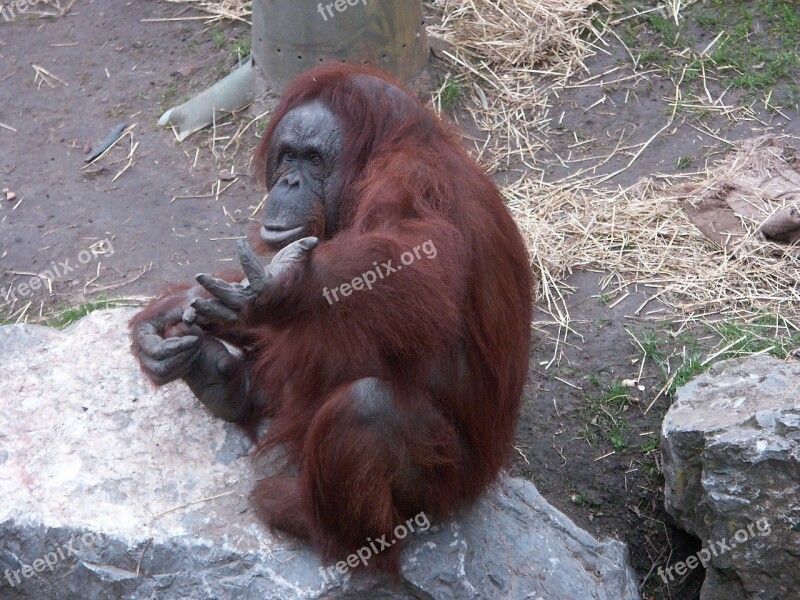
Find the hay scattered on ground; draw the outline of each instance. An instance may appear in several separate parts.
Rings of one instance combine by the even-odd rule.
[[[217,22],[232,21],[237,21],[251,24],[250,17],[252,13],[252,4],[251,0],[164,0],[171,4],[184,5],[186,10],[193,8],[203,13],[207,23],[212,24]]]
[[[454,64],[461,73],[456,84],[466,87],[473,99],[467,108],[478,126],[488,137],[478,149],[480,159],[491,172],[519,164],[536,171],[535,158],[545,144],[545,132],[550,119],[547,108],[550,91],[564,85],[569,78],[583,69],[583,61],[595,52],[592,40],[601,37],[592,24],[602,3],[585,0],[436,0],[434,6],[436,17],[428,28],[431,35],[443,38],[449,46],[441,53]]]
[[[800,331],[800,260],[789,251],[780,256],[758,236],[757,227],[751,225],[735,251],[728,252],[710,241],[690,222],[681,205],[686,186],[671,187],[648,179],[628,189],[616,191],[574,187],[553,189],[530,179],[524,179],[505,189],[511,208],[527,239],[539,276],[537,296],[545,300],[550,313],[563,328],[569,329],[569,317],[564,300],[569,291],[560,283],[575,269],[603,270],[611,273],[605,280],[609,305],[633,290],[645,291],[649,299],[630,316],[656,320],[669,317],[680,322],[734,318],[752,320],[768,314],[780,315],[777,322],[781,329]],[[713,186],[714,182],[731,176],[730,163],[724,163],[721,167],[695,177],[692,181],[699,186]]]

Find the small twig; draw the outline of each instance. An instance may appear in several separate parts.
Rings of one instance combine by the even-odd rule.
[[[611,451],[607,453],[592,460],[595,462],[599,461],[608,457],[615,454],[617,452],[615,451]]]
[[[232,490],[227,492],[213,496],[204,498],[181,505],[174,507],[156,515],[152,517],[151,522],[152,522],[167,514],[186,508],[193,505],[203,503],[220,498],[234,494],[236,490]]]
[[[36,64],[32,64],[32,66],[38,75],[44,80],[44,76],[48,77],[59,83],[60,83],[66,87],[69,87],[69,84],[63,80],[49,72],[48,70]],[[47,82],[50,87],[54,87]]]

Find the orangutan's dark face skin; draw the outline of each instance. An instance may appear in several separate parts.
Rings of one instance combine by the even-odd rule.
[[[301,238],[312,236],[324,238],[333,234],[338,223],[343,145],[341,129],[336,116],[320,101],[314,101],[288,112],[276,129],[270,143],[269,155],[270,161],[267,167],[269,193],[262,221],[261,238],[272,248],[279,249]]]

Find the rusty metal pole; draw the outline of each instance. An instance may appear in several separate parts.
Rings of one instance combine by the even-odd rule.
[[[252,52],[257,71],[265,80],[270,89],[279,92],[288,81],[305,70],[330,62],[369,63],[388,71],[402,80],[410,79],[424,67],[430,53],[423,17],[422,0],[253,0]]]

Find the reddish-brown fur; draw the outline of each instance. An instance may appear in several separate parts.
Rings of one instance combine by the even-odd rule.
[[[384,534],[391,540],[393,528],[423,510],[433,523],[473,500],[493,481],[510,453],[528,362],[531,309],[531,275],[524,243],[495,185],[463,148],[456,132],[384,74],[342,66],[309,71],[290,84],[257,152],[255,162],[265,180],[269,138],[287,111],[319,98],[336,114],[343,128],[345,156],[340,222],[313,252],[309,269],[298,270],[287,284],[292,296],[279,302],[265,301],[248,312],[246,330],[212,332],[219,337],[246,343],[246,355],[253,360],[254,387],[268,391],[274,417],[259,449],[282,445],[299,477],[282,476],[259,481],[254,496],[261,515],[273,526],[311,539],[326,558],[338,560]],[[377,282],[372,290],[356,292],[331,305],[323,298],[323,288],[332,289],[390,259],[397,265],[401,254],[429,240],[436,246],[435,259],[422,258]],[[355,402],[353,383],[369,376],[381,379],[391,387],[394,410],[384,418],[379,409],[364,413]],[[398,572],[400,544],[373,558],[370,567]],[[133,323],[138,323],[188,299],[177,293],[145,310]]]

